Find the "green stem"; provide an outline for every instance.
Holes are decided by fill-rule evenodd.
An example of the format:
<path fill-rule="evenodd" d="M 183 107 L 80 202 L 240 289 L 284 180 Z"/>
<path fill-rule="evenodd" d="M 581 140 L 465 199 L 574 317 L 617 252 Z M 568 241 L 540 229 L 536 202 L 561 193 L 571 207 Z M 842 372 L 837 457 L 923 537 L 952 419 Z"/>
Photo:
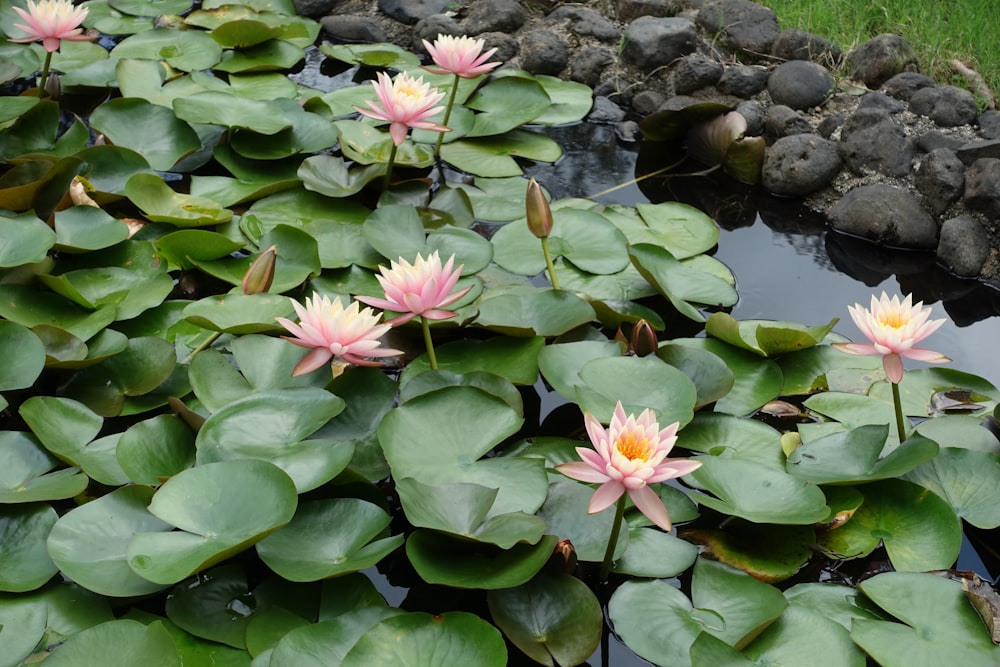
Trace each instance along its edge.
<path fill-rule="evenodd" d="M 40 78 L 39 87 L 39 97 L 44 99 L 46 85 L 49 75 L 52 56 L 53 52 L 47 51 Z"/>
<path fill-rule="evenodd" d="M 555 269 L 547 238 L 548 237 L 542 237 L 541 242 L 544 256 L 550 281 L 554 289 L 560 289 L 557 277 L 556 276 Z"/>
<path fill-rule="evenodd" d="M 901 444 L 907 437 L 907 431 L 903 414 L 898 383 L 890 382 L 892 389 L 892 394 L 894 406 L 899 439 Z"/>
<path fill-rule="evenodd" d="M 425 344 L 431 369 L 436 371 L 438 367 L 432 339 L 429 322 L 425 317 L 421 317 L 421 322 Z"/>
<path fill-rule="evenodd" d="M 383 191 L 387 191 L 389 188 L 391 180 L 391 174 L 397 152 L 398 146 L 393 142 L 383 181 Z"/>
<path fill-rule="evenodd" d="M 688 158 L 686 156 L 672 164 L 666 166 L 638 177 L 611 187 L 597 193 L 588 196 L 587 199 L 595 199 L 650 178 L 663 174 L 672 170 L 684 162 Z M 671 177 L 686 177 L 706 175 L 720 169 L 722 165 L 717 165 L 700 171 L 677 174 L 671 174 Z"/>
<path fill-rule="evenodd" d="M 200 352 L 206 349 L 210 346 L 222 335 L 222 331 L 215 331 L 186 357 L 180 364 L 187 364 Z"/>
<path fill-rule="evenodd" d="M 456 73 L 453 82 L 446 107 L 442 125 L 447 127 L 455 100 L 459 84 L 460 78 Z M 435 145 L 434 156 L 438 157 L 443 143 L 444 131 L 438 133 L 438 137 Z"/>
<path fill-rule="evenodd" d="M 612 528 L 607 547 L 599 572 L 599 583 L 606 583 L 609 574 L 620 531 L 620 527 L 624 514 L 626 502 L 626 496 L 623 492 L 617 503 L 615 517 L 612 524 Z"/>

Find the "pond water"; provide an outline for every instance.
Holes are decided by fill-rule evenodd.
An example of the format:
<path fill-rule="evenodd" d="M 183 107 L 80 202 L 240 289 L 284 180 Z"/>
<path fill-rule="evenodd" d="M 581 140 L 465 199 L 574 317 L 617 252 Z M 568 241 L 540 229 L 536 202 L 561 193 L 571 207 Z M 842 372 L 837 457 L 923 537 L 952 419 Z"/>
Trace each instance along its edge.
<path fill-rule="evenodd" d="M 597 197 L 597 202 L 631 204 L 677 199 L 696 206 L 713 216 L 723 230 L 715 257 L 725 263 L 735 274 L 740 300 L 731 313 L 736 319 L 772 319 L 819 325 L 839 316 L 835 331 L 853 339 L 862 337 L 849 317 L 847 306 L 859 302 L 867 306 L 872 295 L 914 292 L 914 299 L 933 306 L 933 317 L 949 319 L 925 344 L 951 358 L 953 368 L 981 375 L 996 385 L 1000 384 L 1000 292 L 973 281 L 955 278 L 937 266 L 930 254 L 883 251 L 866 242 L 828 232 L 821 218 L 805 210 L 794 200 L 781 200 L 744 188 L 725 191 L 707 177 L 690 177 L 633 184 Z M 567 152 L 556 165 L 538 164 L 528 169 L 555 197 L 589 197 L 635 178 L 638 146 L 620 142 L 613 127 L 582 123 L 547 131 Z M 907 368 L 921 365 L 907 359 Z"/>

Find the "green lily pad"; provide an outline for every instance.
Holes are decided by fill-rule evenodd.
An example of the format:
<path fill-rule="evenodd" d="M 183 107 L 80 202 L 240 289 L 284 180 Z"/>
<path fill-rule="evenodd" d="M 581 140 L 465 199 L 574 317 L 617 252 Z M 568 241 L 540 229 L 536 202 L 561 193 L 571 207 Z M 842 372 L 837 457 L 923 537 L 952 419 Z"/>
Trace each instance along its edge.
<path fill-rule="evenodd" d="M 392 518 L 379 507 L 356 498 L 338 498 L 301 503 L 289 524 L 258 542 L 256 549 L 262 560 L 279 575 L 290 581 L 313 581 L 366 569 L 374 565 L 403 544 L 403 536 L 380 537 Z"/>
<path fill-rule="evenodd" d="M 470 542 L 425 529 L 416 529 L 407 539 L 406 554 L 418 575 L 426 582 L 460 588 L 487 590 L 504 589 L 523 584 L 537 574 L 551 556 L 557 540 L 554 536 L 545 536 L 535 544 L 519 543 L 508 550 L 481 542 L 470 548 Z"/>
<path fill-rule="evenodd" d="M 822 656 L 822 663 L 831 667 L 865 667 L 867 660 L 865 654 L 852 642 L 849 631 L 817 611 L 791 604 L 777 620 L 744 650 L 744 654 L 754 660 L 754 664 L 807 664 Z"/>
<path fill-rule="evenodd" d="M 100 664 L 109 667 L 125 667 L 138 664 L 156 664 L 165 667 L 180 667 L 182 663 L 170 634 L 160 622 L 146 626 L 134 620 L 122 619 L 105 622 L 70 637 L 53 651 L 45 660 L 56 667 L 74 667 L 87 664 Z"/>
<path fill-rule="evenodd" d="M 994 410 L 1000 400 L 1000 390 L 987 380 L 979 376 L 950 368 L 931 368 L 908 370 L 899 385 L 904 414 L 927 417 L 932 403 L 932 397 L 935 393 L 956 390 L 969 392 L 969 399 L 983 407 L 979 412 Z M 876 384 L 872 389 L 871 395 L 881 400 L 891 402 L 891 389 L 888 382 Z"/>
<path fill-rule="evenodd" d="M 618 214 L 608 217 L 625 235 L 631 244 L 648 243 L 664 246 L 676 259 L 681 260 L 706 252 L 717 244 L 720 232 L 714 220 L 701 210 L 680 202 L 664 202 L 656 204 L 637 204 L 635 209 L 620 207 L 609 207 Z"/>
<path fill-rule="evenodd" d="M 995 454 L 952 447 L 943 447 L 935 458 L 907 473 L 906 479 L 934 492 L 948 503 L 959 517 L 977 527 L 990 529 L 1000 526 L 1000 489 L 993 482 L 1000 471 L 1000 460 Z"/>
<path fill-rule="evenodd" d="M 894 567 L 901 571 L 924 571 L 950 568 L 958 556 L 961 545 L 961 522 L 946 502 L 928 490 L 907 481 L 894 479 L 881 481 L 858 488 L 864 496 L 864 502 L 846 523 L 819 536 L 818 543 L 827 551 L 845 558 L 864 557 L 882 542 Z"/>
<path fill-rule="evenodd" d="M 283 159 L 305 152 L 314 152 L 328 149 L 338 142 L 338 133 L 337 128 L 316 114 L 306 112 L 301 106 L 291 99 L 278 98 L 272 102 L 277 107 L 272 113 L 278 113 L 290 122 L 291 126 L 276 133 L 259 133 L 251 129 L 237 129 L 233 134 L 230 144 L 235 152 L 248 159 L 269 160 Z"/>
<path fill-rule="evenodd" d="M 738 418 L 724 413 L 699 412 L 680 434 L 678 444 L 687 449 L 725 458 L 748 460 L 780 470 L 785 470 L 785 457 L 781 448 L 781 433 L 764 423 L 756 420 Z"/>
<path fill-rule="evenodd" d="M 74 206 L 55 213 L 56 248 L 70 252 L 97 250 L 109 247 L 127 239 L 129 234 L 128 226 L 121 220 L 114 218 L 101 209 L 90 206 Z"/>
<path fill-rule="evenodd" d="M 893 572 L 878 575 L 859 583 L 862 592 L 893 616 L 901 620 L 903 624 L 886 621 L 855 619 L 850 636 L 860 647 L 886 667 L 929 667 L 955 661 L 971 667 L 990 667 L 1000 662 L 1000 649 L 992 643 L 988 632 L 957 582 L 926 573 Z"/>
<path fill-rule="evenodd" d="M 35 334 L 25 327 L 10 321 L 0 320 L 0 346 L 6 355 L 6 361 L 0 371 L 0 391 L 25 388 L 31 386 L 39 376 L 45 363 L 45 350 L 41 340 Z"/>
<path fill-rule="evenodd" d="M 593 102 L 593 91 L 588 85 L 545 75 L 533 75 L 534 80 L 541 85 L 550 100 L 550 105 L 543 113 L 533 119 L 532 124 L 557 126 L 578 122 L 584 118 L 591 109 Z M 501 70 L 500 74 L 513 72 L 513 70 Z"/>
<path fill-rule="evenodd" d="M 169 619 L 179 627 L 195 636 L 241 649 L 245 647 L 245 637 L 248 624 L 259 609 L 257 599 L 249 592 L 245 574 L 237 564 L 229 563 L 210 570 L 191 581 L 186 581 L 174 588 L 166 603 L 166 613 Z"/>
<path fill-rule="evenodd" d="M 667 298 L 678 311 L 687 317 L 698 322 L 702 322 L 706 320 L 697 308 L 703 305 L 721 307 L 734 305 L 738 299 L 735 287 L 729 282 L 676 259 L 666 249 L 652 244 L 642 243 L 630 246 L 629 252 L 632 262 L 646 280 L 656 287 L 659 292 Z"/>
<path fill-rule="evenodd" d="M 137 531 L 128 546 L 128 565 L 144 578 L 164 584 L 171 584 L 244 550 L 289 521 L 294 513 L 297 502 L 297 494 L 292 480 L 277 467 L 264 461 L 235 460 L 200 465 L 177 474 L 159 488 L 149 505 L 149 513 L 181 530 L 151 532 Z"/>
<path fill-rule="evenodd" d="M 694 570 L 691 600 L 668 583 L 660 580 L 626 582 L 615 591 L 607 607 L 614 629 L 630 649 L 659 665 L 680 666 L 691 665 L 689 649 L 702 630 L 738 648 L 743 647 L 780 616 L 787 604 L 778 590 L 723 564 L 699 558 Z M 649 623 L 654 623 L 662 631 L 654 633 L 648 632 Z"/>
<path fill-rule="evenodd" d="M 439 370 L 465 375 L 481 371 L 485 371 L 505 378 L 515 385 L 533 385 L 538 379 L 538 358 L 541 351 L 545 349 L 545 339 L 541 337 L 528 337 L 516 338 L 499 336 L 483 340 L 459 340 L 435 347 Z M 407 385 L 412 378 L 430 369 L 426 356 L 421 356 L 407 365 L 400 378 L 400 385 Z"/>
<path fill-rule="evenodd" d="M 793 524 L 809 524 L 824 520 L 829 512 L 824 495 L 818 487 L 768 466 L 750 461 L 735 459 L 703 456 L 697 458 L 703 465 L 690 474 L 695 481 L 715 496 L 709 496 L 699 492 L 690 492 L 696 502 L 728 515 L 741 517 L 756 523 Z"/>
<path fill-rule="evenodd" d="M 809 559 L 813 553 L 806 545 L 815 543 L 815 535 L 811 526 L 782 526 L 752 523 L 744 521 L 733 521 L 718 529 L 682 529 L 680 533 L 686 541 L 702 546 L 702 554 L 746 572 L 758 580 L 770 583 L 777 583 L 792 577 Z"/>
<path fill-rule="evenodd" d="M 154 170 L 169 171 L 179 160 L 201 148 L 201 141 L 193 129 L 169 109 L 137 98 L 115 98 L 104 103 L 91 114 L 90 120 L 95 130 L 104 134 L 116 145 L 130 149 L 142 155 Z"/>
<path fill-rule="evenodd" d="M 581 270 L 596 274 L 611 274 L 623 270 L 629 263 L 625 236 L 604 217 L 592 212 L 575 209 L 558 209 L 553 212 L 553 231 L 547 240 L 553 257 L 562 256 Z M 526 222 L 518 221 L 502 226 L 491 239 L 495 249 L 495 261 L 504 268 L 515 273 L 531 276 L 544 272 L 546 265 L 540 241 L 529 231 Z"/>
<path fill-rule="evenodd" d="M 423 528 L 429 528 L 457 536 L 494 544 L 503 549 L 509 549 L 519 543 L 536 544 L 546 531 L 546 523 L 538 517 L 522 512 L 512 512 L 488 516 L 496 500 L 498 489 L 467 483 L 456 483 L 429 485 L 408 477 L 396 478 L 396 486 L 404 512 L 412 525 Z"/>
<path fill-rule="evenodd" d="M 46 548 L 46 540 L 58 516 L 52 507 L 44 503 L 0 506 L 0 555 L 5 565 L 0 575 L 0 591 L 11 592 L 22 592 L 36 589 L 54 576 L 58 570 L 49 557 Z"/>
<path fill-rule="evenodd" d="M 70 498 L 84 491 L 90 480 L 77 467 L 53 470 L 59 462 L 28 434 L 17 431 L 0 431 L 0 503 L 25 503 Z"/>
<path fill-rule="evenodd" d="M 837 369 L 863 369 L 868 371 L 881 370 L 882 366 L 880 357 L 873 355 L 856 355 L 846 354 L 828 345 L 817 345 L 782 355 L 777 361 L 784 377 L 784 385 L 780 393 L 787 396 L 813 393 L 835 389 L 837 385 L 831 386 L 828 374 L 833 375 Z"/>
<path fill-rule="evenodd" d="M 612 571 L 637 577 L 654 578 L 667 578 L 679 575 L 694 564 L 699 552 L 698 548 L 690 542 L 659 530 L 645 527 L 631 528 L 629 534 L 628 547 L 621 557 L 613 563 Z M 677 519 L 671 514 L 672 520 Z"/>
<path fill-rule="evenodd" d="M 670 341 L 674 344 L 686 345 L 707 350 L 723 360 L 733 373 L 735 382 L 728 394 L 717 401 L 715 411 L 740 416 L 750 414 L 780 394 L 783 381 L 782 369 L 772 360 L 763 358 L 715 339 L 705 338 L 686 338 Z"/>
<path fill-rule="evenodd" d="M 47 620 L 47 610 L 45 600 L 38 596 L 2 596 L 0 600 L 0 650 L 9 664 L 18 664 L 32 653 L 46 632 Z"/>
<path fill-rule="evenodd" d="M 735 376 L 723 360 L 709 351 L 688 346 L 669 344 L 658 347 L 656 356 L 672 366 L 680 370 L 691 379 L 697 389 L 696 410 L 718 401 L 729 393 L 735 383 Z"/>
<path fill-rule="evenodd" d="M 910 437 L 884 457 L 880 457 L 889 433 L 888 424 L 861 426 L 846 432 L 835 433 L 804 443 L 788 456 L 787 470 L 790 474 L 817 484 L 835 484 L 866 482 L 897 477 L 934 458 L 938 453 L 939 447 L 933 441 L 918 435 Z"/>
<path fill-rule="evenodd" d="M 209 297 L 192 303 L 185 307 L 183 312 L 185 320 L 207 329 L 240 335 L 244 334 L 283 331 L 282 327 L 275 322 L 275 317 L 293 317 L 294 311 L 290 298 L 281 295 L 271 294 L 244 295 L 241 293 L 232 293 L 217 297 Z"/>
<path fill-rule="evenodd" d="M 943 449 L 952 447 L 994 454 L 1000 454 L 1000 440 L 989 430 L 985 426 L 983 421 L 977 417 L 966 415 L 946 415 L 924 421 L 916 426 L 915 432 L 937 442 Z"/>
<path fill-rule="evenodd" d="M 154 490 L 144 486 L 125 486 L 62 515 L 53 528 L 48 539 L 48 549 L 50 556 L 62 572 L 83 587 L 100 594 L 115 597 L 124 597 L 148 594 L 160 590 L 163 586 L 138 575 L 127 565 L 127 549 L 135 533 L 151 530 L 167 530 L 170 526 L 146 510 Z"/>
<path fill-rule="evenodd" d="M 386 43 L 370 44 L 351 44 L 335 45 L 327 43 L 322 43 L 319 48 L 324 55 L 352 65 L 366 65 L 381 68 L 391 68 L 401 70 L 420 65 L 419 58 L 413 53 L 393 44 Z"/>
<path fill-rule="evenodd" d="M 320 262 L 316 240 L 309 234 L 299 228 L 286 225 L 277 225 L 262 236 L 259 243 L 262 249 L 273 245 L 277 247 L 274 273 L 269 291 L 274 294 L 288 291 L 302 284 L 311 276 L 320 272 Z M 217 260 L 194 260 L 194 264 L 203 271 L 235 286 L 239 286 L 256 257 L 248 256 L 237 259 L 230 258 Z"/>
<path fill-rule="evenodd" d="M 552 102 L 542 86 L 538 82 L 528 78 L 508 76 L 495 79 L 476 91 L 474 95 L 465 102 L 465 106 L 480 112 L 475 118 L 474 126 L 467 136 L 472 137 L 482 137 L 505 134 L 533 120 L 549 108 Z M 513 99 L 517 99 L 519 104 L 512 106 L 509 102 Z"/>
<path fill-rule="evenodd" d="M 56 236 L 51 228 L 31 213 L 26 213 L 13 218 L 4 217 L 0 216 L 0 234 L 5 241 L 0 250 L 0 268 L 10 268 L 42 261 L 56 241 Z"/>
<path fill-rule="evenodd" d="M 126 196 L 154 222 L 165 222 L 184 227 L 194 227 L 218 224 L 232 219 L 232 212 L 213 201 L 203 198 L 174 192 L 158 175 L 140 173 L 131 177 L 126 186 Z"/>
<path fill-rule="evenodd" d="M 584 384 L 579 374 L 584 365 L 592 359 L 621 356 L 622 347 L 619 343 L 610 341 L 576 341 L 578 342 L 558 343 L 544 346 L 538 353 L 538 366 L 546 381 L 564 398 L 571 399 L 575 396 L 575 388 Z"/>
<path fill-rule="evenodd" d="M 338 120 L 333 123 L 340 135 L 340 146 L 344 156 L 362 165 L 379 164 L 383 165 L 387 163 L 394 144 L 388 132 L 379 129 L 368 121 Z M 434 163 L 433 147 L 408 141 L 398 146 L 394 163 L 398 166 L 420 168 L 429 166 Z"/>
<path fill-rule="evenodd" d="M 696 390 L 692 382 L 680 371 L 655 357 L 606 357 L 594 359 L 586 363 L 580 370 L 581 385 L 576 387 L 577 400 L 581 409 L 594 415 L 603 423 L 609 423 L 616 404 L 620 400 L 626 412 L 638 415 L 642 410 L 648 408 L 652 410 L 662 428 L 676 421 L 682 426 L 691 421 L 696 400 Z"/>
<path fill-rule="evenodd" d="M 444 144 L 440 152 L 441 158 L 460 170 L 482 177 L 497 178 L 519 176 L 523 172 L 514 157 L 545 162 L 554 162 L 562 156 L 562 148 L 553 140 L 543 135 L 525 130 L 513 130 L 499 136 L 491 136 L 474 139 L 463 139 Z"/>
<path fill-rule="evenodd" d="M 298 174 L 306 189 L 331 197 L 348 197 L 360 191 L 370 182 L 383 176 L 385 172 L 385 165 L 378 163 L 360 166 L 350 166 L 340 157 L 325 155 L 315 155 L 304 160 Z"/>
<path fill-rule="evenodd" d="M 111 58 L 130 59 L 165 60 L 170 66 L 183 71 L 190 72 L 211 68 L 219 62 L 222 56 L 222 47 L 205 32 L 192 30 L 184 31 L 165 28 L 155 28 L 128 37 L 119 43 L 109 54 Z"/>
<path fill-rule="evenodd" d="M 571 541 L 579 561 L 602 562 L 613 526 L 614 511 L 610 510 L 592 514 L 588 513 L 587 506 L 594 491 L 591 487 L 572 481 L 555 481 L 550 487 L 548 496 L 538 512 L 539 516 L 548 522 L 550 535 Z M 614 557 L 619 558 L 625 553 L 629 543 L 629 527 L 623 523 L 618 528 L 619 537 Z M 578 456 L 574 453 L 570 460 L 578 460 Z"/>
<path fill-rule="evenodd" d="M 243 244 L 236 242 L 221 234 L 207 230 L 193 229 L 184 229 L 164 235 L 156 240 L 154 244 L 159 254 L 167 259 L 172 265 L 182 269 L 194 268 L 194 260 L 212 260 L 224 257 L 243 248 Z"/>
<path fill-rule="evenodd" d="M 86 310 L 50 292 L 38 292 L 21 285 L 11 284 L 0 285 L 0 316 L 29 328 L 33 328 L 39 325 L 51 325 L 69 332 L 85 342 L 115 320 L 116 308 L 112 306 L 106 306 L 93 310 Z"/>
<path fill-rule="evenodd" d="M 713 313 L 706 322 L 706 333 L 735 346 L 765 357 L 773 357 L 807 348 L 819 344 L 840 319 L 835 318 L 825 325 L 810 327 L 791 322 L 779 322 L 760 320 L 750 320 L 738 321 L 725 313 Z"/>
<path fill-rule="evenodd" d="M 479 313 L 476 319 L 476 325 L 510 336 L 558 336 L 593 320 L 595 316 L 593 308 L 585 301 L 572 293 L 561 290 L 543 290 L 519 286 L 506 288 L 498 288 L 488 291 L 478 305 Z"/>
<path fill-rule="evenodd" d="M 603 616 L 599 602 L 587 586 L 577 578 L 564 574 L 549 574 L 541 572 L 530 581 L 517 587 L 487 592 L 487 598 L 491 616 L 507 637 L 527 655 L 537 662 L 547 666 L 580 664 L 588 659 L 600 644 Z"/>
<path fill-rule="evenodd" d="M 439 664 L 442 654 L 457 663 L 489 667 L 502 667 L 507 664 L 507 650 L 500 632 L 494 627 L 474 614 L 458 611 L 450 611 L 436 616 L 416 612 L 387 618 L 363 634 L 341 663 L 343 667 L 369 667 L 373 665 L 394 665 L 400 667 L 432 667 Z"/>
<path fill-rule="evenodd" d="M 166 479 L 193 465 L 195 460 L 194 432 L 175 415 L 159 415 L 138 423 L 130 427 L 123 433 L 116 449 L 117 460 L 129 477 L 137 483 L 155 487 Z"/>

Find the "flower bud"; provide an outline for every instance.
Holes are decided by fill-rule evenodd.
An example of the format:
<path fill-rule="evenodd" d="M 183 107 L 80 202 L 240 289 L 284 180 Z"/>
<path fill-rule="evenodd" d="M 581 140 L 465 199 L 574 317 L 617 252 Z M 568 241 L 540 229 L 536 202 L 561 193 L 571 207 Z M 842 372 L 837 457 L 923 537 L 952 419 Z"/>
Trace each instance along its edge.
<path fill-rule="evenodd" d="M 529 230 L 538 238 L 546 238 L 551 234 L 553 223 L 553 218 L 551 210 L 540 185 L 533 177 L 528 184 L 526 195 L 526 213 Z"/>
<path fill-rule="evenodd" d="M 658 340 L 655 332 L 649 322 L 644 319 L 640 319 L 634 326 L 632 331 L 631 348 L 637 356 L 642 357 L 655 353 L 658 348 Z"/>
<path fill-rule="evenodd" d="M 249 267 L 241 283 L 241 289 L 245 295 L 257 294 L 266 292 L 270 289 L 274 276 L 276 260 L 276 245 L 272 245 L 260 254 Z"/>

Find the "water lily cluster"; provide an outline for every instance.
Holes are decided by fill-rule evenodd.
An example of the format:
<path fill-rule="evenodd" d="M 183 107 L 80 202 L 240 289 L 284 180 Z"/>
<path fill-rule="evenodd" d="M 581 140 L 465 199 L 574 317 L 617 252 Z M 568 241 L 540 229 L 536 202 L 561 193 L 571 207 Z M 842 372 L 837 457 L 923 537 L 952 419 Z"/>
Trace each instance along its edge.
<path fill-rule="evenodd" d="M 335 45 L 322 42 L 319 23 L 296 14 L 291 0 L 94 2 L 16 0 L 3 25 L 0 112 L 0 431 L 0 665 L 162 664 L 301 665 L 426 665 L 446 654 L 476 666 L 610 664 L 610 645 L 670 667 L 796 663 L 815 655 L 833 667 L 1000 663 L 1000 652 L 974 606 L 992 590 L 987 579 L 954 570 L 963 543 L 994 540 L 1000 523 L 1000 441 L 988 427 L 999 413 L 1000 390 L 926 348 L 941 320 L 913 295 L 882 295 L 847 310 L 865 343 L 837 331 L 840 306 L 821 324 L 735 319 L 736 276 L 711 254 L 721 234 L 709 215 L 677 201 L 620 205 L 548 191 L 543 169 L 563 155 L 547 128 L 581 121 L 594 96 L 586 86 L 513 69 L 480 39 L 443 35 L 424 44 L 425 58 L 389 44 Z M 714 107 L 691 111 L 674 138 L 649 138 L 698 152 L 736 172 L 756 159 L 736 117 Z M 290 73 L 313 46 L 361 79 L 324 92 Z M 40 79 L 57 73 L 60 94 Z"/>

